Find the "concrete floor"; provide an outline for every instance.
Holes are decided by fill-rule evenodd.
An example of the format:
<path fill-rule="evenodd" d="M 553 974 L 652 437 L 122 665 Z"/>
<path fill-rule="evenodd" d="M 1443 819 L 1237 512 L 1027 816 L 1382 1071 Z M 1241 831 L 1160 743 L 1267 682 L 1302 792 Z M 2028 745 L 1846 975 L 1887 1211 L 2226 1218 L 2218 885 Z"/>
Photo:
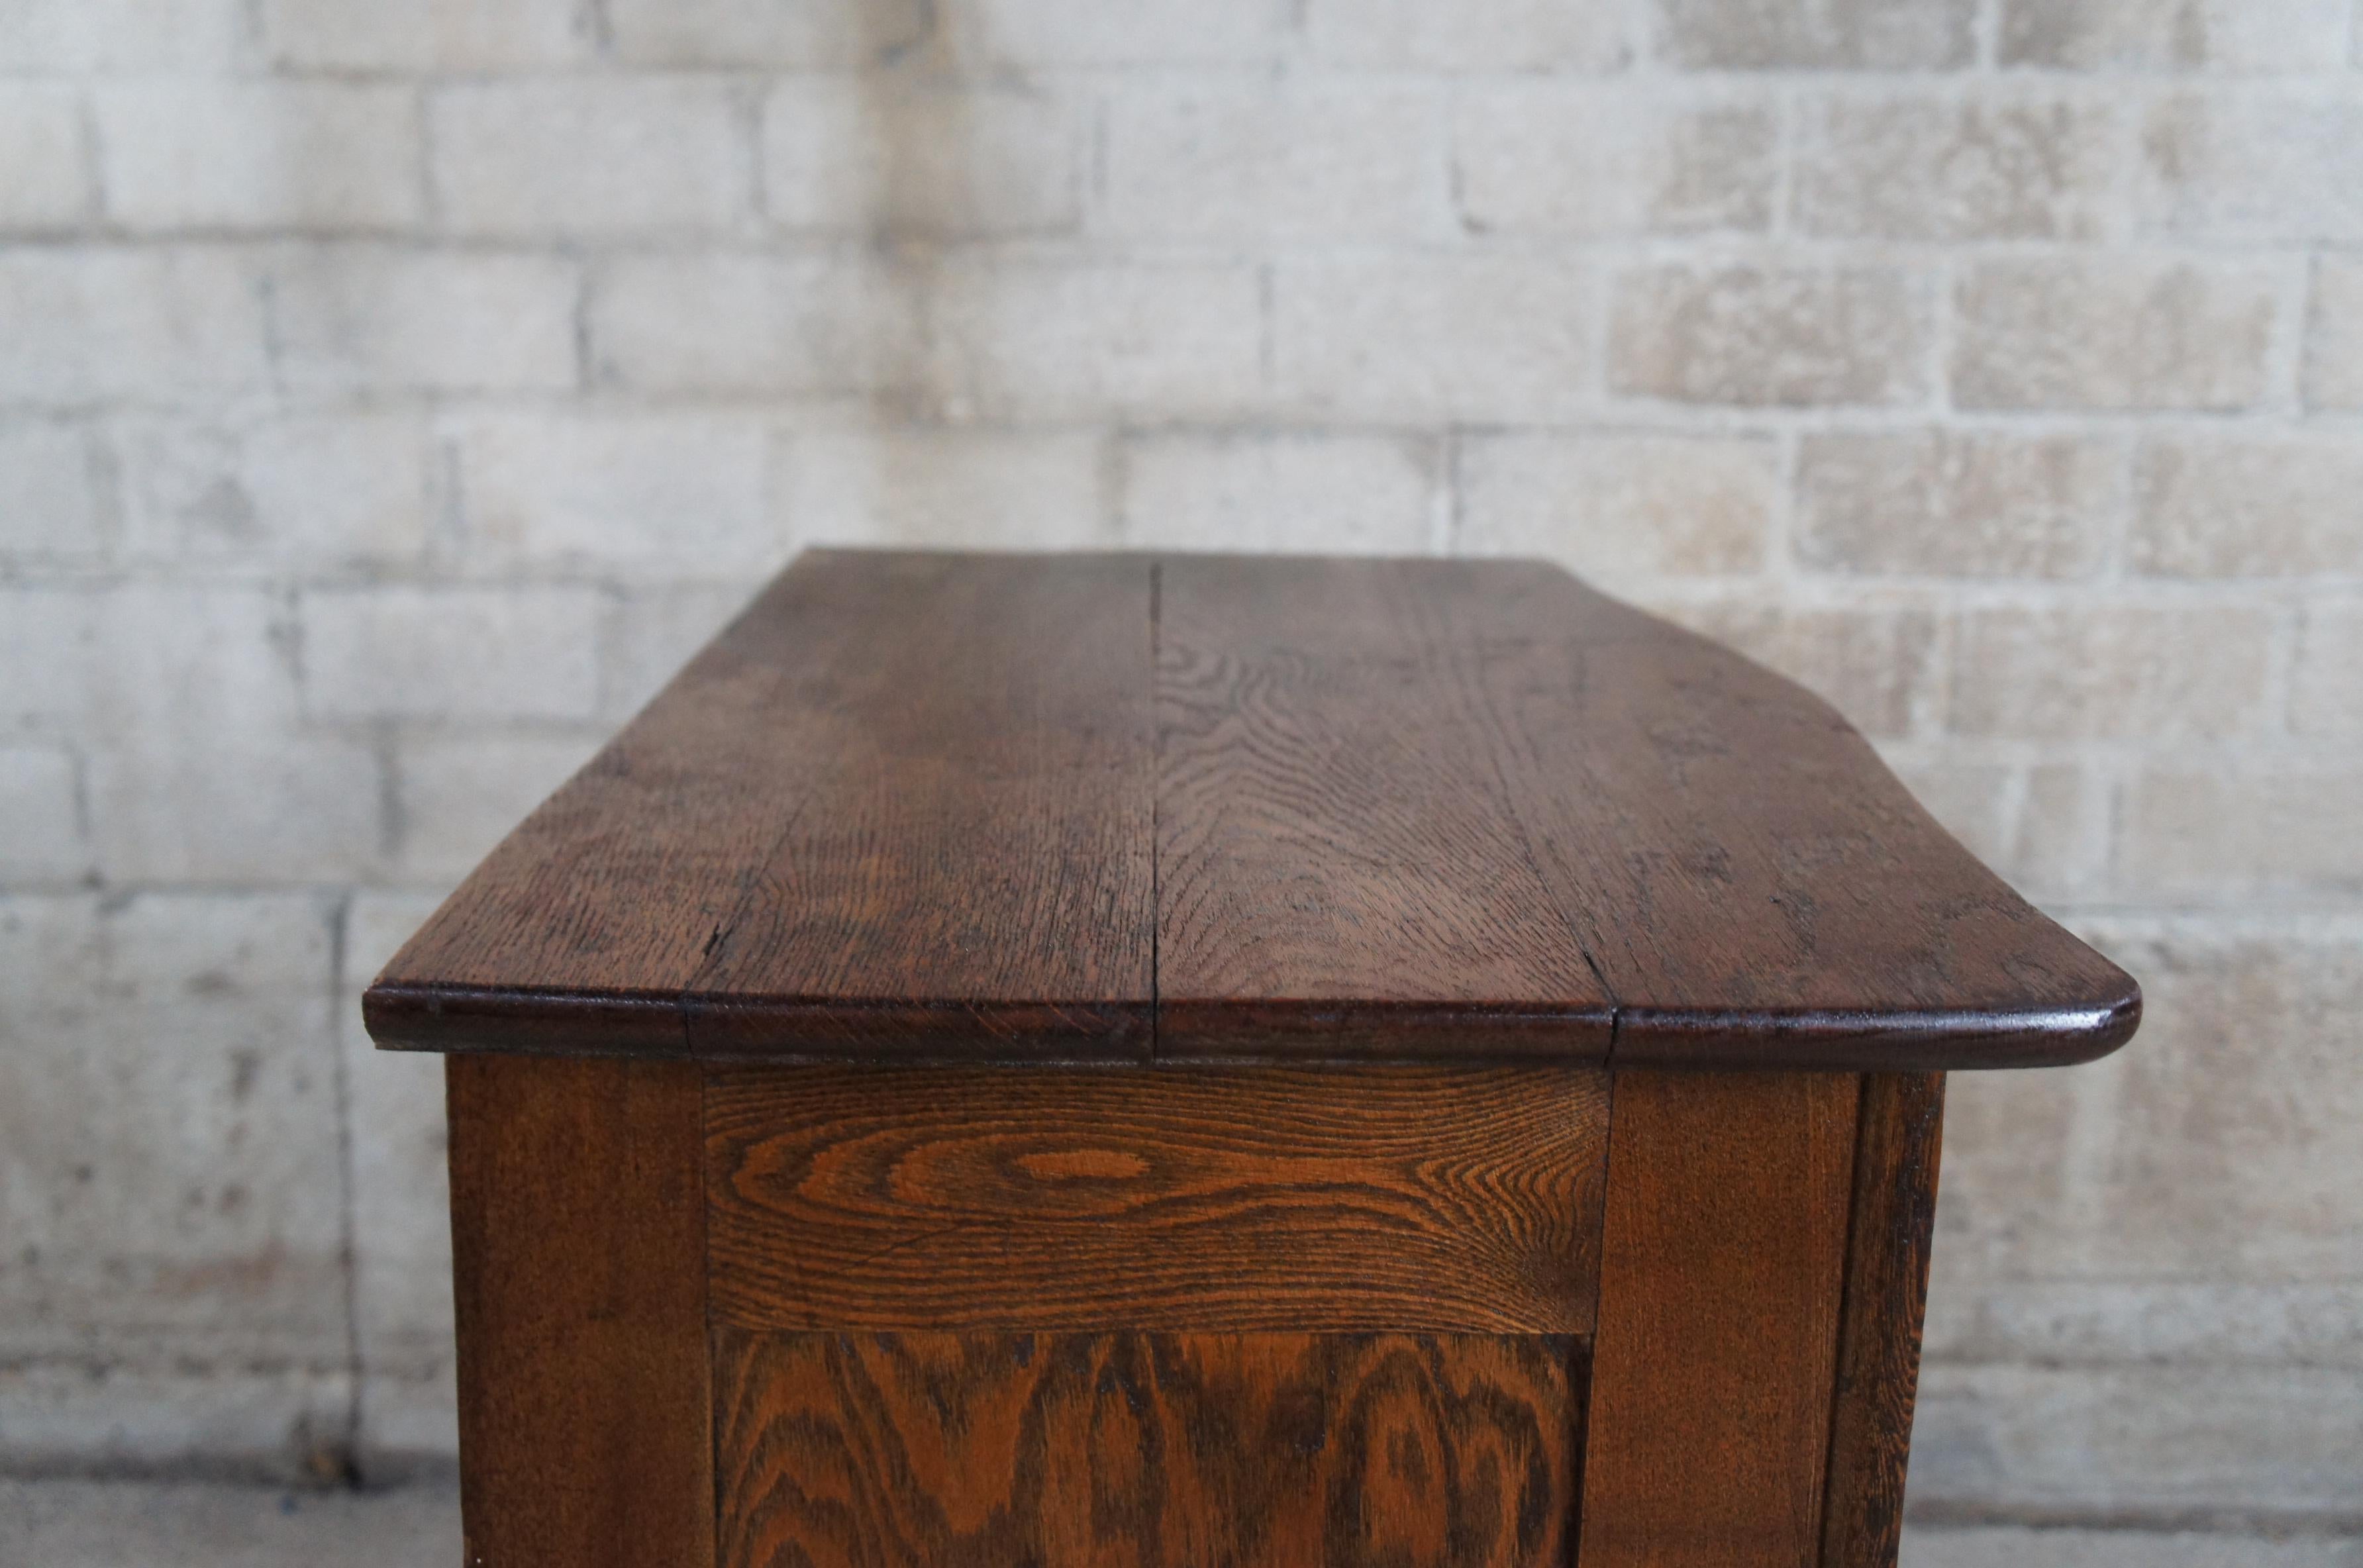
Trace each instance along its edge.
<path fill-rule="evenodd" d="M 0 1481 L 0 1568 L 453 1568 L 460 1554 L 456 1494 L 448 1487 L 422 1487 L 376 1493 L 316 1493 L 182 1484 Z M 1980 1528 L 1914 1530 L 1905 1539 L 1902 1568 L 2363 1568 L 2363 1539 L 2305 1538 L 2278 1540 L 2245 1536 Z"/>

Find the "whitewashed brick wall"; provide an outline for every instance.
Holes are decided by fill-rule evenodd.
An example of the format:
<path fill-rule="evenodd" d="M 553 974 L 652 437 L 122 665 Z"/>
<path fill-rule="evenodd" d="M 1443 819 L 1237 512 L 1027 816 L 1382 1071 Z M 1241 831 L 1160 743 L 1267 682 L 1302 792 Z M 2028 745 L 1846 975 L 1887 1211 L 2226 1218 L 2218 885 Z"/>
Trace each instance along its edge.
<path fill-rule="evenodd" d="M 804 542 L 1542 553 L 1740 645 L 1836 700 L 1970 844 L 2145 978 L 2151 1022 L 2126 1055 L 2078 1073 L 1956 1079 L 1916 1495 L 1924 1506 L 2072 1515 L 2352 1513 L 2363 1493 L 2363 61 L 2351 0 L 0 0 L 0 1466 L 396 1470 L 452 1445 L 436 1065 L 367 1050 L 356 988 L 460 874 Z"/>

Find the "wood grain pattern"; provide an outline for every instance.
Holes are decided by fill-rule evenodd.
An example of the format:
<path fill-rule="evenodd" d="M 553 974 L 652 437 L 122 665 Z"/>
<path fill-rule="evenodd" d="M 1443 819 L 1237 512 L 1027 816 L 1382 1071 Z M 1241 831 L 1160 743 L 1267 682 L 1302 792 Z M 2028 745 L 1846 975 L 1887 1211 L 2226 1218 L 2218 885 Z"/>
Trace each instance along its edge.
<path fill-rule="evenodd" d="M 1456 1053 L 1605 1057 L 1611 1031 L 1611 1000 L 1550 895 L 1500 782 L 1500 752 L 1517 744 L 1478 696 L 1474 656 L 1432 612 L 1425 573 L 1403 564 L 1205 557 L 1170 558 L 1160 567 L 1158 676 L 1159 1035 L 1160 1055 L 1396 1054 L 1413 1034 Z"/>
<path fill-rule="evenodd" d="M 1322 819 L 1339 854 L 1367 853 L 1382 838 L 1361 822 L 1381 802 L 1413 816 L 1450 792 L 1452 812 L 1480 817 L 1525 857 L 1514 875 L 1494 856 L 1462 855 L 1423 879 L 1384 867 L 1400 898 L 1418 908 L 1450 908 L 1431 884 L 1484 881 L 1545 904 L 1612 1004 L 1618 1064 L 1764 1065 L 1787 1068 L 2003 1065 L 2084 1059 L 2121 1044 L 2138 1019 L 2139 991 L 2130 978 L 2018 898 L 1939 828 L 1838 713 L 1803 689 L 1707 640 L 1595 593 L 1562 572 L 1514 561 L 1223 563 L 1201 579 L 1170 564 L 1164 572 L 1159 723 L 1168 723 L 1171 627 L 1197 625 L 1196 595 L 1228 600 L 1242 577 L 1283 594 L 1255 648 L 1326 716 L 1353 707 L 1330 690 L 1391 682 L 1395 701 L 1375 704 L 1395 744 L 1357 731 L 1344 745 L 1357 756 L 1466 754 L 1478 761 L 1367 801 L 1307 788 L 1297 810 Z M 1226 998 L 1270 1005 L 1274 983 L 1262 974 L 1179 971 L 1175 955 L 1204 941 L 1172 890 L 1197 801 L 1175 790 L 1170 739 L 1160 793 L 1160 1038 L 1223 1035 Z M 1278 941 L 1293 911 L 1201 893 L 1232 948 Z M 1404 1017 L 1392 1049 L 1491 1049 L 1494 1034 L 1465 1021 L 1447 1038 Z M 1514 1017 L 1556 995 L 1525 977 L 1491 975 L 1478 992 Z M 1385 929 L 1335 933 L 1393 958 L 1395 936 Z M 1230 873 L 1253 888 L 1274 873 L 1249 858 Z M 1200 634 L 1218 654 L 1237 632 Z"/>
<path fill-rule="evenodd" d="M 1936 1194 L 1946 1081 L 1941 1074 L 1869 1074 L 1862 1077 L 1847 1261 L 1822 1529 L 1821 1568 L 1894 1568 L 1898 1556 Z"/>
<path fill-rule="evenodd" d="M 1816 1560 L 1855 1147 L 1857 1077 L 1827 1074 L 1684 1074 L 1621 1070 L 1614 1076 L 1610 1165 L 1588 1430 L 1596 1434 L 1585 1467 L 1579 1568 L 1803 1568 Z"/>
<path fill-rule="evenodd" d="M 713 1309 L 717 1320 L 768 1327 L 1235 1329 L 1299 1327 L 1590 1331 L 1607 1121 L 1603 1074 L 1573 1066 L 1450 1068 L 1383 1064 L 1344 1073 L 1271 1067 L 1041 1072 L 986 1067 L 716 1069 L 708 1088 L 707 1134 Z"/>
<path fill-rule="evenodd" d="M 2121 1044 L 2140 1015 L 2135 982 L 2019 899 L 1940 829 L 1833 709 L 1758 666 L 1534 562 L 1090 557 L 1027 558 L 827 552 L 803 558 L 600 756 L 503 845 L 393 963 L 364 1000 L 372 1033 L 396 1045 L 805 1060 L 1559 1059 L 1670 1065 L 1901 1070 L 2076 1062 Z"/>
<path fill-rule="evenodd" d="M 716 1328 L 719 1540 L 730 1568 L 1559 1568 L 1581 1447 L 1581 1344 L 1567 1339 L 1448 1335 L 778 1333 Z"/>
<path fill-rule="evenodd" d="M 705 1329 L 699 1069 L 679 1063 L 457 1056 L 447 1064 L 465 1562 L 486 1568 L 708 1568 L 714 1562 L 708 1354 Z"/>
<path fill-rule="evenodd" d="M 1025 558 L 818 551 L 803 556 L 602 754 L 501 845 L 390 964 L 364 1000 L 372 1032 L 383 1043 L 438 1047 L 873 1058 L 893 1055 L 1146 1059 L 1152 991 L 1149 564 L 1116 557 Z"/>

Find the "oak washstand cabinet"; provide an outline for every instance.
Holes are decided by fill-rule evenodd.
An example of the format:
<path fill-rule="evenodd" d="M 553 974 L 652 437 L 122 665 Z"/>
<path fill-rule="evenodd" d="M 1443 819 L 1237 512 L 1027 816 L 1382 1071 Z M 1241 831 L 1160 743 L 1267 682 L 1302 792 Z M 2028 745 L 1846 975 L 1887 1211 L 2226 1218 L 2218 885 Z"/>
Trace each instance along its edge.
<path fill-rule="evenodd" d="M 393 962 L 364 1003 L 381 1043 L 447 1052 L 468 1560 L 505 1568 L 1414 1568 L 1434 1564 L 1834 1568 L 1894 1561 L 1947 1069 L 2070 1064 L 2119 1045 L 2139 1015 L 2135 982 L 2025 903 L 1936 827 L 1830 707 L 1748 661 L 1532 563 L 825 552 L 804 556 L 488 859 Z"/>

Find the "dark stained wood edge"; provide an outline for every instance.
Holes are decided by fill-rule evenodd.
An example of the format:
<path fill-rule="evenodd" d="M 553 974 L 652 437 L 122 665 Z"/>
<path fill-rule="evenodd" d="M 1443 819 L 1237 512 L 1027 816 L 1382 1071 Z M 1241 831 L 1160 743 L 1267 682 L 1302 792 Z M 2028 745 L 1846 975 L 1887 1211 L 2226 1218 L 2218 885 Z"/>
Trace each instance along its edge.
<path fill-rule="evenodd" d="M 465 1562 L 474 1568 L 713 1568 L 714 1514 L 704 1189 L 703 1068 L 684 1062 L 457 1055 L 446 1063 Z"/>
<path fill-rule="evenodd" d="M 682 1001 L 674 995 L 547 991 L 379 981 L 365 991 L 361 1003 L 366 1030 L 380 1048 L 451 1053 L 493 1052 L 590 1056 L 682 1057 L 689 1053 Z"/>
<path fill-rule="evenodd" d="M 2143 1002 L 2137 983 L 2125 976 L 2124 995 L 2080 1009 L 1842 1012 L 1829 1011 L 1722 1011 L 1619 1008 L 1614 1059 L 1618 1065 L 1696 1068 L 1888 1072 L 2071 1066 L 2107 1055 L 2134 1036 L 2142 1017 Z"/>
<path fill-rule="evenodd" d="M 989 1003 L 692 998 L 683 1004 L 690 1053 L 704 1061 L 935 1063 L 1075 1063 L 1146 1064 L 1152 1058 L 1153 1003 L 1000 1000 Z"/>
<path fill-rule="evenodd" d="M 1936 1205 L 1946 1081 L 1942 1073 L 1868 1074 L 1862 1077 L 1847 1261 L 1823 1514 L 1820 1568 L 1894 1568 L 1898 1555 Z"/>
<path fill-rule="evenodd" d="M 970 1061 L 1147 1063 L 1150 1058 L 1151 1009 L 1146 1004 L 1026 1002 L 925 1004 L 788 999 L 720 1001 L 691 995 L 548 991 L 382 982 L 363 992 L 364 1026 L 380 1048 L 460 1054 L 487 1052 L 586 1056 L 693 1057 L 703 1060 L 963 1062 Z"/>
<path fill-rule="evenodd" d="M 2002 1069 L 2078 1065 L 2110 1054 L 2135 1035 L 2144 1010 L 2139 987 L 2129 979 L 2124 999 L 2088 1010 L 1862 1013 L 1697 1012 L 1616 1008 L 1547 1012 L 1437 1004 L 1344 1006 L 1312 1002 L 1232 1003 L 1168 1000 L 1144 1007 L 1048 1002 L 991 1006 L 791 1001 L 719 1004 L 700 999 L 379 983 L 363 993 L 363 1023 L 380 1049 L 573 1055 L 686 1056 L 711 1061 L 1091 1063 L 1423 1060 L 1405 1037 L 1432 1033 L 1456 1042 L 1445 1062 L 1543 1060 L 1711 1069 L 1891 1071 Z M 945 1026 L 949 1015 L 966 1014 L 966 1031 Z"/>

